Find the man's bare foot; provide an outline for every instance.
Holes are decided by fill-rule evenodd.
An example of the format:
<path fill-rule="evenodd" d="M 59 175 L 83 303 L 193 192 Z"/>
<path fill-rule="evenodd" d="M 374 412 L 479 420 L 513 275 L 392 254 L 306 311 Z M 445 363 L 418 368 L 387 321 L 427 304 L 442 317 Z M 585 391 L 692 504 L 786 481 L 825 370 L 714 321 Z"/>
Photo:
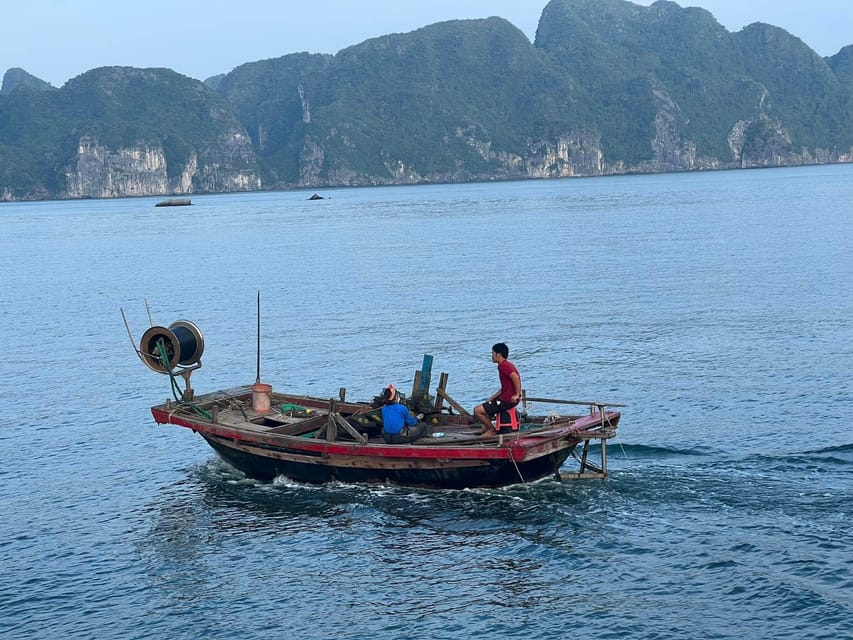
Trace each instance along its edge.
<path fill-rule="evenodd" d="M 489 437 L 498 436 L 497 432 L 493 429 L 488 429 L 481 432 L 481 436 L 485 437 Z"/>

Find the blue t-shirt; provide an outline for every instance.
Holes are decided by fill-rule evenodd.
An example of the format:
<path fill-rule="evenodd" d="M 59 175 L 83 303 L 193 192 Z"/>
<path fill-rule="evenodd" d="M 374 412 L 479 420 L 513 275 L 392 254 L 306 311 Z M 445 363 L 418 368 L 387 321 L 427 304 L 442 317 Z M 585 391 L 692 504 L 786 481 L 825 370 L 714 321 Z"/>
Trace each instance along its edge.
<path fill-rule="evenodd" d="M 409 413 L 408 409 L 405 405 L 398 403 L 393 404 L 384 405 L 381 409 L 383 424 L 383 431 L 391 435 L 400 433 L 404 425 L 414 426 L 419 421 Z"/>

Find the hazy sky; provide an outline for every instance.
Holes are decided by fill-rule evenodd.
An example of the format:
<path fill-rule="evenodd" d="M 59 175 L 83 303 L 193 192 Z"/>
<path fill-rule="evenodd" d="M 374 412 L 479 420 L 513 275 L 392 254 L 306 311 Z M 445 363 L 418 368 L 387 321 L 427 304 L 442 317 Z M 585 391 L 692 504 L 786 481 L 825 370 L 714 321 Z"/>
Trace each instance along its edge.
<path fill-rule="evenodd" d="M 240 64 L 301 51 L 329 54 L 376 36 L 410 31 L 443 20 L 500 16 L 506 18 L 533 40 L 545 0 L 244 0 L 240 1 L 204 0 L 124 2 L 105 0 L 5 0 L 0 15 L 0 74 L 16 66 L 58 87 L 80 73 L 102 66 L 166 67 L 199 80 L 229 71 Z M 800 38 L 820 55 L 829 56 L 853 42 L 853 3 L 848 0 L 682 0 L 678 5 L 706 7 L 731 32 L 757 20 L 781 27 Z M 653 0 L 639 0 L 636 4 L 649 5 Z"/>

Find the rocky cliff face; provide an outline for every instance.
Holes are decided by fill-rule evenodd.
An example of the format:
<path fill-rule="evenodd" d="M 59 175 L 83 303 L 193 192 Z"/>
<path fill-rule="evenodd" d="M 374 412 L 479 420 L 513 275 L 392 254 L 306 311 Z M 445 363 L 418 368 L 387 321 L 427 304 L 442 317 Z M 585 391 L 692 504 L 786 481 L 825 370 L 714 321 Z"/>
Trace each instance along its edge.
<path fill-rule="evenodd" d="M 190 175 L 182 177 L 185 181 L 189 178 L 195 190 L 205 192 L 222 192 L 256 190 L 261 189 L 263 185 L 258 170 L 258 162 L 251 140 L 242 129 L 232 129 L 223 133 L 222 139 L 210 145 L 203 146 L 199 151 L 199 156 L 197 170 Z M 182 170 L 185 175 L 193 168 L 188 165 Z"/>
<path fill-rule="evenodd" d="M 128 149 L 110 150 L 90 138 L 85 138 L 80 141 L 76 156 L 65 175 L 66 181 L 66 191 L 63 195 L 68 198 L 79 198 L 86 197 L 99 198 L 154 194 L 166 194 L 170 192 L 165 155 L 162 149 L 146 146 Z M 183 194 L 187 191 L 175 191 Z"/>
<path fill-rule="evenodd" d="M 135 147 L 110 149 L 89 137 L 81 138 L 76 155 L 65 172 L 66 189 L 59 197 L 70 198 L 103 198 L 150 195 L 187 194 L 198 192 L 219 192 L 257 190 L 263 186 L 255 170 L 243 168 L 251 165 L 254 155 L 248 139 L 237 133 L 232 140 L 230 157 L 215 157 L 213 161 L 200 163 L 198 154 L 195 150 L 190 153 L 189 159 L 171 178 L 163 146 L 141 144 Z"/>
<path fill-rule="evenodd" d="M 300 187 L 331 185 L 340 186 L 357 186 L 403 184 L 415 184 L 427 182 L 451 182 L 479 180 L 570 177 L 575 176 L 592 176 L 622 172 L 605 166 L 603 149 L 597 136 L 588 133 L 576 132 L 550 140 L 530 141 L 526 147 L 515 152 L 495 150 L 493 145 L 480 130 L 476 136 L 469 130 L 457 129 L 456 137 L 475 150 L 490 168 L 487 172 L 478 172 L 460 165 L 453 170 L 437 172 L 423 172 L 403 159 L 387 157 L 384 161 L 385 175 L 365 174 L 347 166 L 325 167 L 326 149 L 322 143 L 309 137 L 305 140 L 301 156 Z"/>
<path fill-rule="evenodd" d="M 853 162 L 853 148 L 846 152 L 817 148 L 813 152 L 805 148 L 796 149 L 792 143 L 791 135 L 780 122 L 766 117 L 753 120 L 744 120 L 736 122 L 727 138 L 733 159 L 727 166 L 731 168 L 753 168 Z"/>
<path fill-rule="evenodd" d="M 588 133 L 575 132 L 570 135 L 557 137 L 554 141 L 542 141 L 530 145 L 528 154 L 525 160 L 526 177 L 545 178 L 583 176 L 599 176 L 605 172 L 604 151 L 598 136 Z"/>
<path fill-rule="evenodd" d="M 530 141 L 526 147 L 516 152 L 496 151 L 490 142 L 465 136 L 461 130 L 456 134 L 464 138 L 467 143 L 475 147 L 483 158 L 498 167 L 500 177 L 507 179 L 534 178 L 556 178 L 578 176 L 595 176 L 605 173 L 604 153 L 599 138 L 593 134 L 581 132 L 573 132 L 547 140 Z"/>
<path fill-rule="evenodd" d="M 853 149 L 848 153 L 819 149 L 813 154 L 806 149 L 794 150 L 789 133 L 779 123 L 762 120 L 735 122 L 728 138 L 731 157 L 719 158 L 698 155 L 695 143 L 682 137 L 669 110 L 661 110 L 654 119 L 655 136 L 648 142 L 655 158 L 633 165 L 620 161 L 608 162 L 606 150 L 597 135 L 589 132 L 574 132 L 548 140 L 530 141 L 526 148 L 513 152 L 495 150 L 490 141 L 465 136 L 461 131 L 457 132 L 491 167 L 490 172 L 478 173 L 459 166 L 454 170 L 438 172 L 422 172 L 402 159 L 385 160 L 385 175 L 365 174 L 343 164 L 331 169 L 325 167 L 326 150 L 321 142 L 306 137 L 302 150 L 300 180 L 296 187 L 339 186 L 360 186 L 484 180 L 539 179 L 685 171 L 769 167 L 853 162 Z"/>

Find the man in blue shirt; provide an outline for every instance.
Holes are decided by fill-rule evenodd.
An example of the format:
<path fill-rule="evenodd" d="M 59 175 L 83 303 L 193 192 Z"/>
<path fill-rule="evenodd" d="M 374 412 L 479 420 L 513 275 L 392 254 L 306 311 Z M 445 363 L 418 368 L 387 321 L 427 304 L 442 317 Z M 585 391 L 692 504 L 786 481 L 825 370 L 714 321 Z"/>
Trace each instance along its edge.
<path fill-rule="evenodd" d="M 398 402 L 399 396 L 393 384 L 389 385 L 383 392 L 384 404 L 381 409 L 383 424 L 383 438 L 387 444 L 410 444 L 425 434 L 427 425 L 411 414 L 406 406 Z"/>

